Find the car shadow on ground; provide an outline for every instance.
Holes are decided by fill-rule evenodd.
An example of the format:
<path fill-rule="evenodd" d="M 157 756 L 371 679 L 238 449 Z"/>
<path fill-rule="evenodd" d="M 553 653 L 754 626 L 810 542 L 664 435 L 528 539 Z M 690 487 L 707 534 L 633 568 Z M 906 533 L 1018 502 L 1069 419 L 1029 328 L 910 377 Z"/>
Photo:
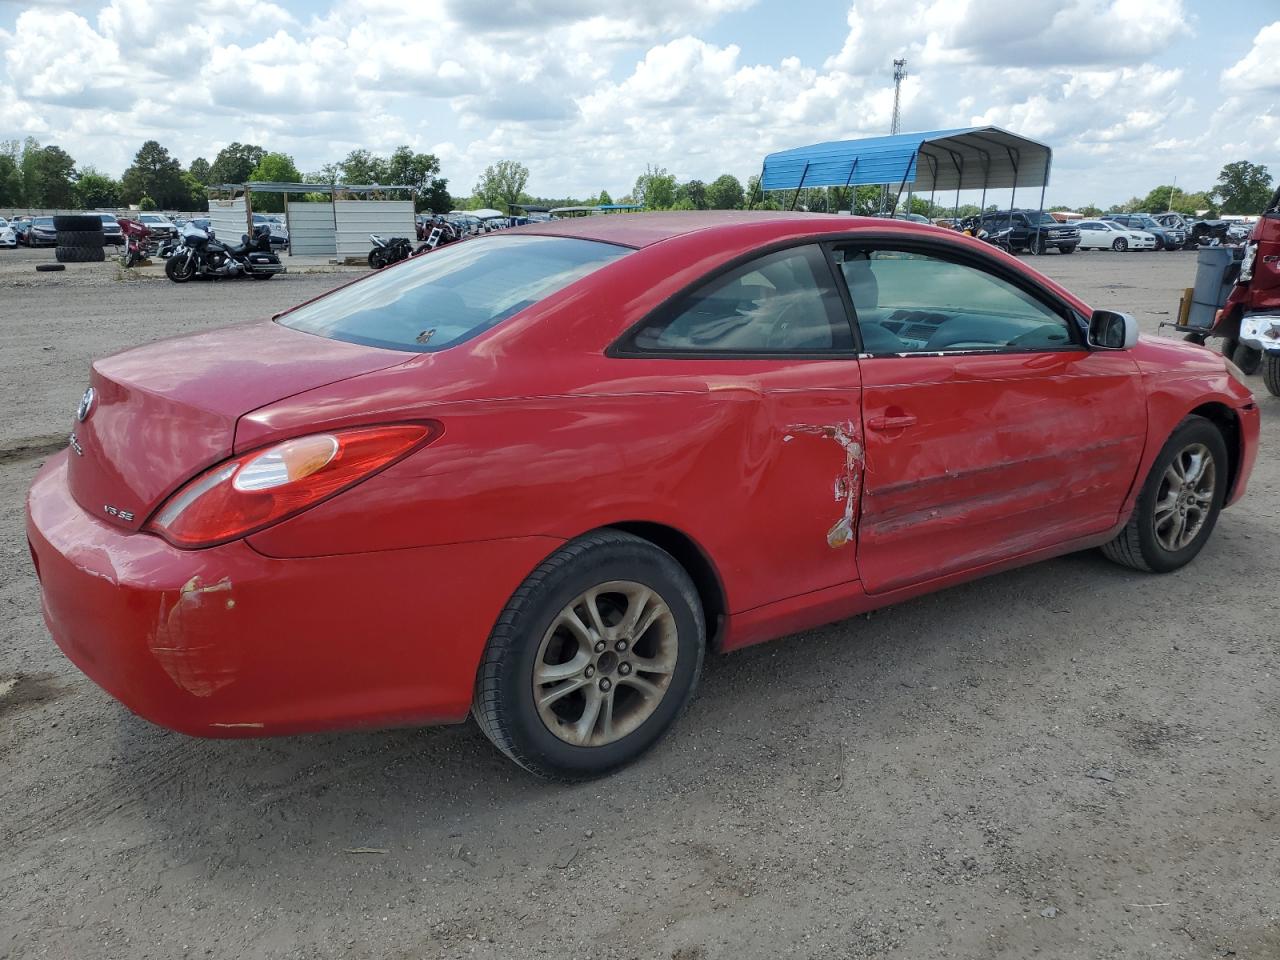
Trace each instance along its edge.
<path fill-rule="evenodd" d="M 1121 598 L 1141 577 L 1089 553 L 1070 556 L 956 587 L 879 611 L 723 657 L 710 657 L 692 706 L 669 736 L 642 760 L 601 784 L 553 785 L 527 775 L 501 756 L 471 722 L 459 726 L 250 740 L 199 740 L 162 730 L 121 710 L 111 736 L 119 756 L 92 788 L 131 799 L 160 827 L 158 834 L 189 843 L 231 834 L 253 834 L 265 849 L 295 847 L 303 834 L 309 844 L 393 844 L 406 837 L 461 830 L 482 810 L 486 821 L 520 830 L 546 801 L 597 795 L 603 790 L 658 797 L 721 771 L 745 787 L 775 779 L 777 765 L 792 766 L 809 741 L 860 736 L 841 716 L 842 704 L 857 704 L 858 727 L 871 732 L 889 726 L 918 687 L 950 682 L 960 653 L 989 638 L 991 670 L 1037 670 L 1036 657 L 1061 657 L 1061 637 L 1054 628 L 1110 595 Z M 1001 621 L 1013 606 L 1035 609 L 1032 634 L 1024 615 L 1017 636 L 1005 636 Z M 284 834 L 262 833 L 263 822 L 285 821 L 291 826 Z M 819 665 L 822 681 L 815 695 L 814 677 Z"/>

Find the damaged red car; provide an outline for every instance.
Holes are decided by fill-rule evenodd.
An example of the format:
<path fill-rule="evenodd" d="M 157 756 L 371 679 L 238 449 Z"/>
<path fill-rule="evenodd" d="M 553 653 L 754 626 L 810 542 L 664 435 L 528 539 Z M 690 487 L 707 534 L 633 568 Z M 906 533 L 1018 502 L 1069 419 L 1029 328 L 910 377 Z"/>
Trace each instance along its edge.
<path fill-rule="evenodd" d="M 1013 258 L 967 236 L 907 222 L 794 214 L 697 213 L 598 217 L 532 225 L 446 247 L 341 288 L 279 316 L 130 350 L 95 363 L 66 450 L 46 463 L 29 492 L 27 529 L 50 631 L 68 658 L 141 717 L 194 735 L 246 736 L 358 727 L 462 722 L 470 713 L 501 752 L 536 774 L 569 779 L 594 776 L 636 758 L 668 729 L 692 695 L 706 651 L 729 651 L 1014 566 L 1093 547 L 1126 566 L 1162 573 L 1186 565 L 1206 543 L 1221 509 L 1242 497 L 1255 457 L 1260 414 L 1237 369 L 1203 346 L 1139 337 L 1132 317 L 1091 307 Z"/>

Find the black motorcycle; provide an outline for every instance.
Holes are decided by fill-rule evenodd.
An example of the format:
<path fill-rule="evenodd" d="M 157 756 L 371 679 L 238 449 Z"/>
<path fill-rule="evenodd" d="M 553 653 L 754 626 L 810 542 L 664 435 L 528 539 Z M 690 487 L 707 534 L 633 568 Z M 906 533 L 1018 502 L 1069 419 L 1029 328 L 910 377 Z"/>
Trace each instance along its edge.
<path fill-rule="evenodd" d="M 270 229 L 265 224 L 254 227 L 253 238 L 243 234 L 241 244 L 229 247 L 216 239 L 212 230 L 206 231 L 188 223 L 183 229 L 181 243 L 166 260 L 165 273 L 172 282 L 181 283 L 197 278 L 217 279 L 247 277 L 264 280 L 286 271 L 279 258 L 270 248 Z"/>
<path fill-rule="evenodd" d="M 386 240 L 376 234 L 372 234 L 368 236 L 373 246 L 368 255 L 368 264 L 371 269 L 378 270 L 411 257 L 415 254 L 408 238 L 396 237 Z"/>

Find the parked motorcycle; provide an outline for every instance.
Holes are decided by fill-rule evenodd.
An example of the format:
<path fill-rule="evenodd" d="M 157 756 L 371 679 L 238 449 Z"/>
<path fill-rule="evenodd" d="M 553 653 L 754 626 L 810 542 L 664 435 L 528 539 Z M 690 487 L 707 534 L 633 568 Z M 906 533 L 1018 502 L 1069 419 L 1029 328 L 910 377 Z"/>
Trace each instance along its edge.
<path fill-rule="evenodd" d="M 270 227 L 260 224 L 254 228 L 253 237 L 244 234 L 240 245 L 229 247 L 217 240 L 213 230 L 206 231 L 189 222 L 182 230 L 181 243 L 166 261 L 165 273 L 172 282 L 182 283 L 198 277 L 212 279 L 250 277 L 256 280 L 264 280 L 286 271 L 279 258 L 270 248 Z"/>
<path fill-rule="evenodd" d="M 139 221 L 128 218 L 119 218 L 118 222 L 124 237 L 124 249 L 121 256 L 121 263 L 126 269 L 135 267 L 144 264 L 151 254 L 151 239 L 152 232 L 147 226 Z"/>
<path fill-rule="evenodd" d="M 385 240 L 377 234 L 370 234 L 369 238 L 373 246 L 368 255 L 368 264 L 371 269 L 378 270 L 411 257 L 414 253 L 411 243 L 407 238 L 395 237 Z"/>

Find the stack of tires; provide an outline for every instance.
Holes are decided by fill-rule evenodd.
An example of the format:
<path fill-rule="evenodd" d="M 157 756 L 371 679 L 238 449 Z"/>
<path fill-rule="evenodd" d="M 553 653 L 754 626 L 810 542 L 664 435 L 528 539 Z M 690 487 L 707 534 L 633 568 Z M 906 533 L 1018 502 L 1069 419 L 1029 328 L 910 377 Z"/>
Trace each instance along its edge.
<path fill-rule="evenodd" d="M 62 215 L 53 217 L 57 240 L 55 255 L 59 263 L 101 262 L 105 261 L 104 242 L 101 217 L 95 215 Z"/>

